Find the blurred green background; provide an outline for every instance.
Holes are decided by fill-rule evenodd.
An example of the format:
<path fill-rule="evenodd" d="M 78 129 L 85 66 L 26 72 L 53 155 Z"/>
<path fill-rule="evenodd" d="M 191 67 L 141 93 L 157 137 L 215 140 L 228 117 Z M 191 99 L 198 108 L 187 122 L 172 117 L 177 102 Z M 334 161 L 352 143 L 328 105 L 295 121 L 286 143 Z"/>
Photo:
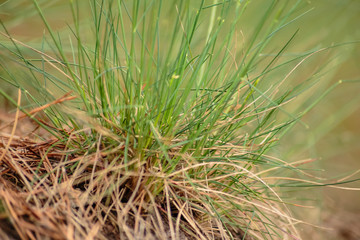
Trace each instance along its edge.
<path fill-rule="evenodd" d="M 321 81 L 291 106 L 297 108 L 296 104 L 303 102 L 309 105 L 312 100 L 311 96 L 325 91 L 340 80 L 345 81 L 328 94 L 302 119 L 310 128 L 306 128 L 300 124 L 296 125 L 279 143 L 275 153 L 282 159 L 290 162 L 308 158 L 314 158 L 319 159 L 310 165 L 319 171 L 312 172 L 332 182 L 350 176 L 348 180 L 360 178 L 360 173 L 356 173 L 360 168 L 360 43 L 355 41 L 360 41 L 360 0 L 315 0 L 302 2 L 297 14 L 306 13 L 278 34 L 268 50 L 279 50 L 295 31 L 300 29 L 294 40 L 285 53 L 295 55 L 315 48 L 327 47 L 341 43 L 349 43 L 321 53 L 304 62 L 292 77 L 295 82 L 304 80 L 323 67 Z M 293 193 L 303 203 L 313 206 L 313 208 L 295 208 L 295 212 L 302 219 L 319 226 L 333 228 L 335 230 L 327 231 L 304 225 L 304 239 L 360 239 L 360 191 L 338 189 L 329 187 L 310 189 L 302 188 Z M 32 1 L 26 0 L 6 1 L 0 0 L 0 19 L 6 26 L 10 34 L 15 38 L 24 42 L 38 44 L 44 33 L 44 27 L 33 6 Z M 72 19 L 67 0 L 57 1 L 39 1 L 54 29 L 61 30 L 67 27 L 66 23 Z M 250 3 L 244 16 L 241 30 L 246 38 L 260 17 L 268 0 L 255 0 Z M 351 188 L 360 188 L 360 182 L 356 181 L 340 186 Z M 0 108 L 8 108 L 9 104 L 0 96 Z M 0 82 L 2 88 L 11 91 L 10 87 Z M 288 1 L 289 9 L 295 1 Z M 214 2 L 206 1 L 206 6 Z M 0 42 L 6 39 L 1 37 Z M 194 0 L 194 5 L 199 0 Z"/>

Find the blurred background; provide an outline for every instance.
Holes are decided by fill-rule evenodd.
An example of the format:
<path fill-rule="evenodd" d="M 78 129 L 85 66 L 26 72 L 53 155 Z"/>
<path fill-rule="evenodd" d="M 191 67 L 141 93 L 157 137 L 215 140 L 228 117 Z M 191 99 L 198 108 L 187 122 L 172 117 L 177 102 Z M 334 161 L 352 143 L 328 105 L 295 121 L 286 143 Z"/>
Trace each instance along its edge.
<path fill-rule="evenodd" d="M 296 54 L 317 48 L 338 46 L 323 52 L 304 62 L 292 77 L 294 82 L 301 81 L 321 70 L 321 80 L 314 87 L 293 103 L 290 107 L 302 109 L 297 104 L 311 105 L 313 100 L 312 95 L 326 92 L 332 85 L 337 84 L 302 120 L 308 127 L 298 124 L 281 140 L 274 151 L 277 156 L 286 161 L 291 162 L 309 158 L 317 159 L 305 168 L 317 169 L 312 174 L 323 177 L 329 183 L 335 183 L 340 180 L 344 181 L 360 179 L 360 121 L 360 0 L 315 0 L 301 2 L 297 15 L 303 15 L 278 34 L 268 50 L 281 48 L 295 31 L 300 30 L 286 52 L 288 54 Z M 317 226 L 301 225 L 305 239 L 360 239 L 360 190 L 360 181 L 354 181 L 341 185 L 332 185 L 310 189 L 305 187 L 296 189 L 292 194 L 302 203 L 312 207 L 294 207 L 296 216 Z M 13 37 L 34 46 L 40 46 L 41 40 L 44 34 L 44 27 L 33 6 L 32 1 L 26 0 L 6 1 L 0 0 L 0 19 Z M 71 21 L 71 13 L 69 9 L 67 0 L 39 1 L 49 21 L 55 30 L 67 29 L 67 21 Z M 255 0 L 250 3 L 244 16 L 243 31 L 244 35 L 251 31 L 254 22 L 259 19 L 268 0 Z M 7 112 L 12 109 L 10 104 L 0 95 L 0 123 L 8 121 L 11 117 Z M 16 91 L 0 80 L 0 87 L 7 92 L 16 96 Z M 1 35 L 0 44 L 8 40 Z M 295 1 L 288 1 L 289 9 Z M 207 1 L 207 5 L 214 2 Z M 5 31 L 2 27 L 1 32 Z"/>

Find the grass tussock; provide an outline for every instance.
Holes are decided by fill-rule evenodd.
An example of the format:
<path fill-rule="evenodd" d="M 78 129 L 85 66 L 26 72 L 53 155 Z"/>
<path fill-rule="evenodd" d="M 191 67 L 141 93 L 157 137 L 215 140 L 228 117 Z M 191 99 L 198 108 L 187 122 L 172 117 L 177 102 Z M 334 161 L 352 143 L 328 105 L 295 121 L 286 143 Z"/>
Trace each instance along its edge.
<path fill-rule="evenodd" d="M 241 30 L 242 17 L 251 1 L 184 1 L 92 1 L 86 2 L 70 1 L 68 12 L 73 17 L 66 30 L 54 31 L 39 1 L 33 0 L 34 8 L 44 24 L 47 34 L 33 46 L 14 38 L 3 24 L 1 49 L 5 52 L 0 54 L 1 80 L 19 90 L 17 102 L 1 88 L 0 93 L 17 108 L 10 134 L 1 133 L 0 184 L 0 220 L 7 229 L 0 227 L 3 238 L 40 239 L 301 239 L 296 226 L 303 221 L 296 220 L 279 190 L 284 182 L 316 184 L 316 178 L 299 167 L 313 160 L 288 163 L 268 154 L 268 150 L 275 146 L 279 138 L 298 122 L 306 126 L 300 119 L 313 105 L 305 107 L 302 112 L 292 112 L 286 106 L 315 83 L 318 72 L 289 90 L 284 85 L 300 65 L 315 55 L 327 50 L 323 48 L 300 53 L 291 59 L 282 56 L 299 31 L 294 31 L 280 48 L 270 54 L 263 54 L 276 34 L 298 19 L 297 10 L 302 1 L 292 4 L 270 1 L 257 15 L 252 32 L 245 35 Z M 15 134 L 17 126 L 27 118 L 48 133 L 37 135 L 35 130 L 26 138 Z"/>
<path fill-rule="evenodd" d="M 236 239 L 251 239 L 252 235 L 260 238 L 266 234 L 276 234 L 277 229 L 285 230 L 290 225 L 297 221 L 290 216 L 277 194 L 254 171 L 244 167 L 248 162 L 233 157 L 238 156 L 244 157 L 250 153 L 249 148 L 223 144 L 220 148 L 214 148 L 218 153 L 225 152 L 220 158 L 215 155 L 200 162 L 188 154 L 179 153 L 180 148 L 173 147 L 169 157 L 181 156 L 181 160 L 171 173 L 166 173 L 163 169 L 147 162 L 141 163 L 134 155 L 126 165 L 122 160 L 125 144 L 107 147 L 106 138 L 100 134 L 96 143 L 78 151 L 69 147 L 85 141 L 81 131 L 69 133 L 67 142 L 54 138 L 37 141 L 8 134 L 1 135 L 3 149 L 0 196 L 4 213 L 2 222 L 14 227 L 16 231 L 15 235 L 25 239 L 110 239 L 223 239 L 229 236 Z M 269 190 L 274 199 L 262 193 Z M 254 209 L 258 209 L 263 215 L 254 215 Z M 269 224 L 268 229 L 274 228 L 273 232 L 264 229 L 265 224 Z M 154 158 L 162 152 L 154 152 Z"/>

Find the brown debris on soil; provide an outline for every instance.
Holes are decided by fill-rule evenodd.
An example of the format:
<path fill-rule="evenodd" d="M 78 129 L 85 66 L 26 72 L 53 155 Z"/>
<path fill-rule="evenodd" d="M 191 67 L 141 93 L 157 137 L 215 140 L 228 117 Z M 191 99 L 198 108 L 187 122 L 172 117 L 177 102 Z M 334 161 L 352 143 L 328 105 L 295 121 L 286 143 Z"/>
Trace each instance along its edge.
<path fill-rule="evenodd" d="M 95 236 L 100 229 L 91 219 L 86 217 L 85 209 L 77 208 L 77 199 L 80 193 L 72 187 L 65 179 L 60 182 L 56 182 L 58 172 L 65 169 L 56 167 L 64 156 L 61 150 L 65 146 L 54 139 L 43 141 L 35 141 L 5 134 L 1 134 L 0 139 L 0 147 L 3 157 L 0 161 L 0 205 L 3 209 L 1 221 L 5 222 L 9 220 L 20 239 L 72 239 L 68 236 L 75 236 L 76 240 L 88 236 L 89 231 Z M 12 140 L 5 154 L 3 154 L 11 136 Z M 3 233 L 8 230 L 2 229 Z M 48 178 L 43 176 L 48 174 Z"/>
<path fill-rule="evenodd" d="M 73 156 L 65 151 L 65 144 L 54 138 L 50 138 L 49 134 L 24 115 L 20 116 L 19 112 L 11 114 L 0 112 L 0 224 L 0 239 L 86 239 L 93 239 L 95 235 L 100 239 L 107 239 L 99 231 L 100 227 L 94 220 L 78 202 L 80 191 L 73 188 L 67 177 L 66 165 L 61 165 L 65 158 L 72 158 Z M 51 105 L 52 103 L 29 113 L 34 114 Z M 39 136 L 46 137 L 46 140 L 41 140 Z M 67 95 L 62 99 L 67 100 Z M 60 173 L 63 177 L 60 181 Z"/>

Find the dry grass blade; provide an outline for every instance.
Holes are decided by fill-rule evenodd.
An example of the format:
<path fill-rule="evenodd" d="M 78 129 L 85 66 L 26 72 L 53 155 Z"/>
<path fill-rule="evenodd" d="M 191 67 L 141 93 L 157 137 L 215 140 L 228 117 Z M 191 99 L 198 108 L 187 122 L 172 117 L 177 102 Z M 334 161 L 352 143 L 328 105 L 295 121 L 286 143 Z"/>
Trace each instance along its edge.
<path fill-rule="evenodd" d="M 19 114 L 20 110 L 18 107 L 17 109 L 13 126 L 9 140 L 6 145 L 4 149 L 2 151 L 0 158 L 0 164 L 3 159 L 5 155 L 7 152 L 12 140 L 15 133 L 16 128 L 19 118 Z M 19 88 L 18 93 L 18 103 L 17 101 L 18 106 L 20 106 L 21 100 L 21 91 Z"/>

